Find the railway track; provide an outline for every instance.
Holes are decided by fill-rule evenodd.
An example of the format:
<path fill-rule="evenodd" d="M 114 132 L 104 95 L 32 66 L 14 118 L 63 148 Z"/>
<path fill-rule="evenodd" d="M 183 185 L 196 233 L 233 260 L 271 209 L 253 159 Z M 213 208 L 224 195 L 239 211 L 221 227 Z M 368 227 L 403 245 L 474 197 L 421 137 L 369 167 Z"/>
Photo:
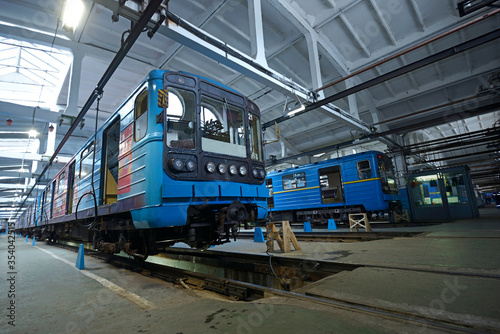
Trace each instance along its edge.
<path fill-rule="evenodd" d="M 330 232 L 325 230 L 325 232 L 301 232 L 293 231 L 298 241 L 304 241 L 331 242 L 357 242 L 396 238 L 411 237 L 424 233 L 422 232 L 394 232 L 390 231 L 384 232 L 358 232 L 342 231 Z M 254 238 L 254 232 L 238 232 L 238 238 L 246 239 L 250 239 Z M 265 228 L 263 228 L 263 234 L 266 236 Z"/>
<path fill-rule="evenodd" d="M 215 268 L 224 268 L 222 277 L 204 272 L 182 269 L 151 262 L 138 262 L 127 257 L 98 253 L 87 249 L 85 254 L 102 259 L 114 266 L 126 269 L 148 276 L 157 278 L 192 289 L 205 289 L 224 295 L 236 300 L 250 301 L 273 296 L 278 296 L 327 306 L 397 321 L 407 324 L 419 325 L 448 332 L 467 333 L 489 333 L 495 331 L 490 328 L 480 328 L 471 324 L 430 317 L 415 313 L 318 295 L 313 293 L 299 293 L 291 291 L 298 286 L 344 271 L 348 271 L 363 267 L 408 270 L 419 272 L 428 272 L 446 275 L 459 275 L 500 279 L 500 275 L 484 275 L 478 274 L 386 266 L 372 266 L 365 264 L 356 264 L 288 258 L 284 257 L 211 251 L 200 251 L 191 249 L 171 248 L 165 253 L 151 257 L 160 263 L 163 259 L 193 263 L 200 267 Z M 245 281 L 242 273 L 252 277 L 257 283 Z M 78 247 L 70 246 L 61 246 L 76 251 Z"/>

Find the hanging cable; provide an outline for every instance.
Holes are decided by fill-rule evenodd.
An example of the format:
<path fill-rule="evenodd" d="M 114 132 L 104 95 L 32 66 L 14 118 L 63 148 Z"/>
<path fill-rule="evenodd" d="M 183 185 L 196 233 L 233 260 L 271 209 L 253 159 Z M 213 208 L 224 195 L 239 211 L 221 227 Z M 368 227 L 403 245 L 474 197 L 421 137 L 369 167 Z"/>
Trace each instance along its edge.
<path fill-rule="evenodd" d="M 269 253 L 272 251 L 272 246 L 273 240 L 269 238 L 266 242 L 266 253 L 269 257 L 269 265 L 272 272 L 278 281 L 281 287 L 286 290 L 289 290 L 289 284 L 283 279 L 278 276 L 274 270 L 272 263 L 272 258 L 273 254 Z M 270 236 L 272 231 L 268 225 L 272 222 L 269 213 L 268 209 L 262 206 L 258 205 L 256 206 L 263 209 L 267 212 L 266 213 L 263 218 L 267 220 L 267 223 L 265 224 L 266 232 L 266 236 Z"/>
<path fill-rule="evenodd" d="M 98 119 L 99 112 L 100 106 L 100 101 L 102 98 L 103 94 L 102 90 L 97 92 L 97 100 L 95 122 L 94 136 L 93 147 L 93 153 L 91 175 L 91 190 L 83 194 L 78 200 L 75 212 L 75 219 L 78 224 L 78 209 L 80 204 L 82 200 L 85 196 L 89 195 L 93 197 L 94 205 L 94 218 L 92 222 L 86 225 L 81 225 L 86 227 L 90 230 L 93 229 L 98 222 L 98 208 L 96 194 L 95 196 L 94 178 L 95 158 L 97 146 L 96 145 L 97 141 Z"/>

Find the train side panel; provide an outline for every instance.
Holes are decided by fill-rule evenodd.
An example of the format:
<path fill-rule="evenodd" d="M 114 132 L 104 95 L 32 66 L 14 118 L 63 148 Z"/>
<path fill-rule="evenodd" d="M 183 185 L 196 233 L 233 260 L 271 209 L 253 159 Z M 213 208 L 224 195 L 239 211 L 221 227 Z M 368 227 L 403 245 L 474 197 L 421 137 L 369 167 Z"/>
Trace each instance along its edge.
<path fill-rule="evenodd" d="M 302 166 L 270 174 L 269 177 L 272 181 L 273 200 L 270 206 L 273 212 L 286 215 L 287 219 L 314 219 L 324 221 L 328 218 L 339 218 L 346 220 L 346 213 L 365 212 L 387 212 L 399 199 L 398 194 L 384 193 L 380 174 L 381 164 L 379 160 L 384 156 L 379 152 L 371 151 L 350 156 L 329 160 L 314 164 Z"/>

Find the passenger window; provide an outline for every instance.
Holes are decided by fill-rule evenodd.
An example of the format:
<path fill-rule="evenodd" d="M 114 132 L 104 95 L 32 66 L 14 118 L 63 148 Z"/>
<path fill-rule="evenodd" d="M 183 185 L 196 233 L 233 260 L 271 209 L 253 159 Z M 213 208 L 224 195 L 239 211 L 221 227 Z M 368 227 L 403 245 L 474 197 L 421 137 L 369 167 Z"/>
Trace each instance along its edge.
<path fill-rule="evenodd" d="M 370 164 L 369 160 L 361 160 L 363 161 L 358 161 L 357 164 L 358 177 L 360 180 L 364 179 L 368 179 L 372 178 L 372 173 Z"/>
<path fill-rule="evenodd" d="M 134 112 L 134 128 L 135 126 L 134 137 L 135 141 L 138 141 L 144 137 L 147 131 L 147 125 L 148 115 L 147 111 L 148 105 L 148 94 L 147 90 L 142 91 L 137 97 L 135 101 Z"/>
<path fill-rule="evenodd" d="M 92 169 L 93 157 L 93 142 L 91 142 L 87 147 L 81 154 L 80 172 L 79 177 L 81 179 L 85 178 L 87 176 L 91 173 Z"/>
<path fill-rule="evenodd" d="M 60 175 L 58 182 L 57 194 L 61 194 L 66 191 L 66 171 L 63 171 Z"/>
<path fill-rule="evenodd" d="M 283 176 L 282 179 L 283 186 L 283 190 L 287 190 L 306 187 L 306 177 L 305 172 L 299 172 L 301 173 L 296 173 L 288 175 Z"/>

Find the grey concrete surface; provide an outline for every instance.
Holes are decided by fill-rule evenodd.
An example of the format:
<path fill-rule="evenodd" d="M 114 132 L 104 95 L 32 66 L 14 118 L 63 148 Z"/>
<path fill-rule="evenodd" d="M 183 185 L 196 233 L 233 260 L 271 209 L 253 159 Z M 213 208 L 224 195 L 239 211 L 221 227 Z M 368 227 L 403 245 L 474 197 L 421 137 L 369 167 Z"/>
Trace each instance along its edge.
<path fill-rule="evenodd" d="M 175 334 L 206 333 L 413 333 L 421 331 L 427 333 L 444 333 L 420 325 L 390 320 L 359 313 L 283 298 L 270 298 L 254 302 L 237 302 L 206 292 L 190 290 L 152 278 L 110 266 L 101 260 L 85 257 L 85 269 L 80 271 L 75 268 L 77 253 L 37 242 L 33 247 L 31 238 L 27 244 L 24 238 L 15 241 L 15 265 L 13 269 L 8 267 L 8 249 L 7 236 L 0 236 L 0 271 L 16 278 L 12 285 L 6 276 L 0 285 L 1 333 L 170 333 Z M 9 324 L 11 312 L 8 307 L 15 302 L 15 326 Z M 7 274 L 14 270 L 15 274 Z"/>

